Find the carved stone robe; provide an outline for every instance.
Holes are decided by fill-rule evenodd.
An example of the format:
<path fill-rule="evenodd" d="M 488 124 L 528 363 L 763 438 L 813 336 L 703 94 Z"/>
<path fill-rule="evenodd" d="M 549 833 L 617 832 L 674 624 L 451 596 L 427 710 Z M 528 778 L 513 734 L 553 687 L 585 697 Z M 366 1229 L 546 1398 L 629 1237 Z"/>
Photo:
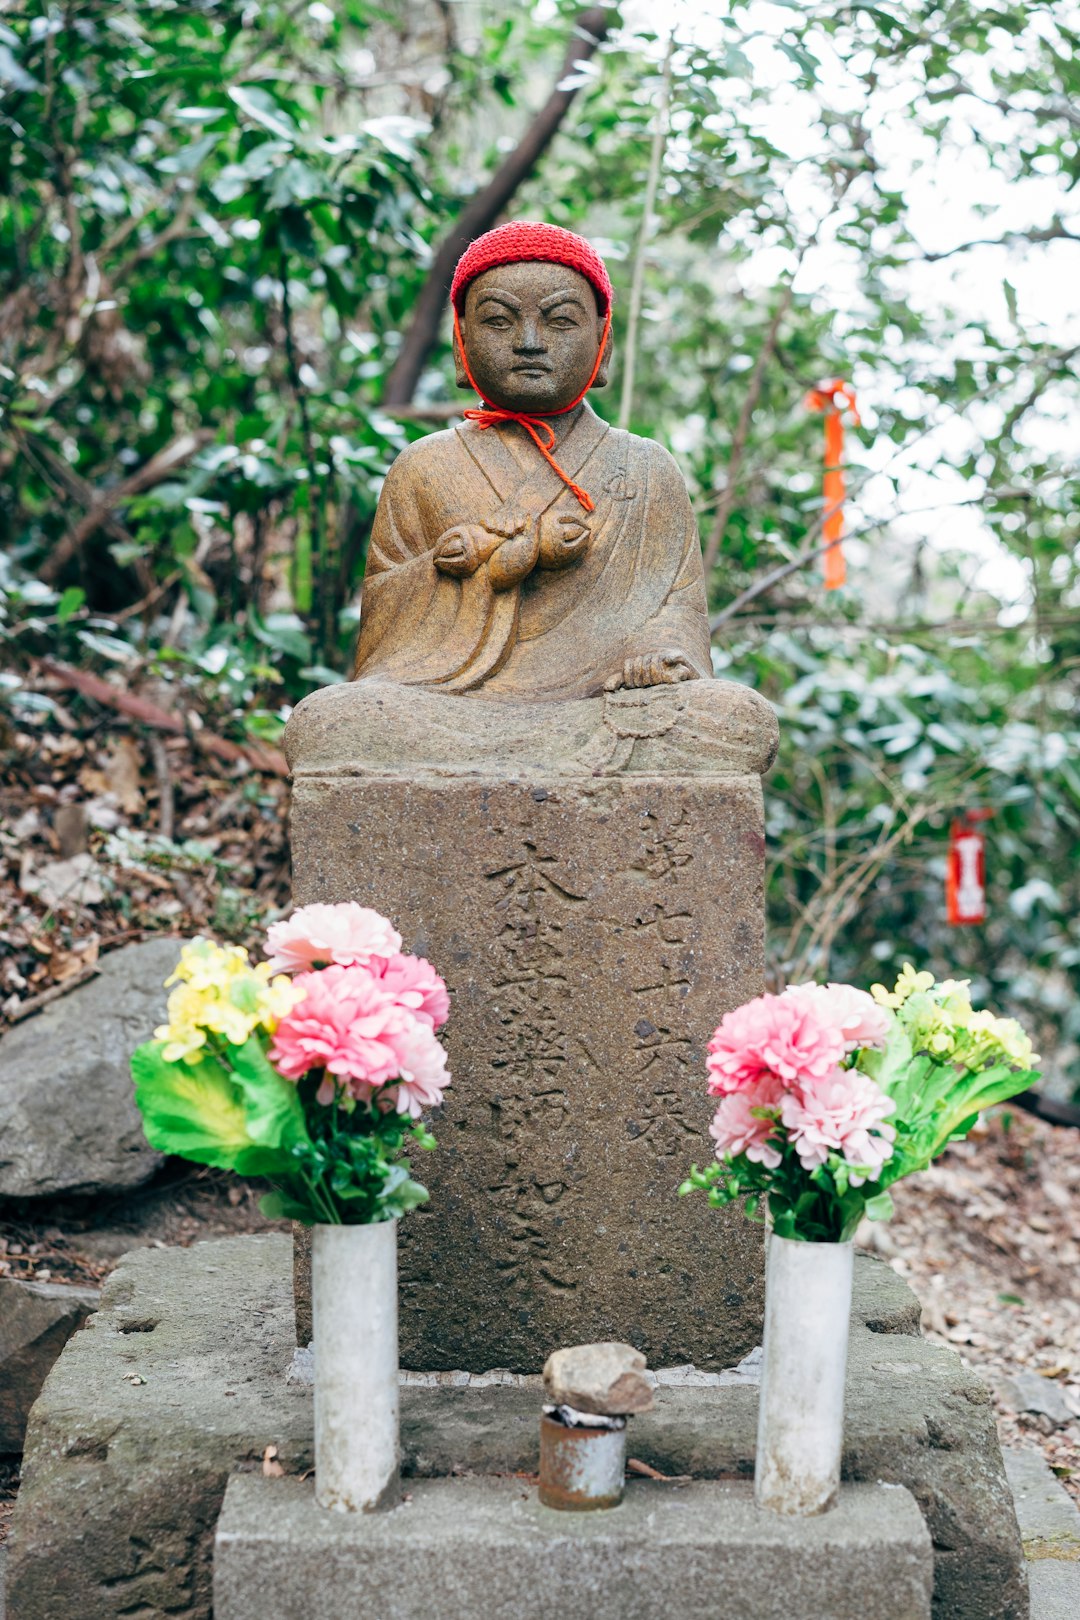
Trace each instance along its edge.
<path fill-rule="evenodd" d="M 402 453 L 390 469 L 380 500 L 369 547 L 355 676 L 511 701 L 562 700 L 595 696 L 630 657 L 669 650 L 681 652 L 703 678 L 711 674 L 707 613 L 700 545 L 686 489 L 673 459 L 656 443 L 607 427 L 586 404 L 554 453 L 565 471 L 592 495 L 596 510 L 586 513 L 517 424 L 481 429 L 471 423 L 427 437 Z M 492 582 L 490 559 L 464 579 L 442 573 L 432 561 L 436 545 L 453 530 L 513 535 L 534 530 L 539 523 L 536 566 L 520 583 L 501 590 Z"/>

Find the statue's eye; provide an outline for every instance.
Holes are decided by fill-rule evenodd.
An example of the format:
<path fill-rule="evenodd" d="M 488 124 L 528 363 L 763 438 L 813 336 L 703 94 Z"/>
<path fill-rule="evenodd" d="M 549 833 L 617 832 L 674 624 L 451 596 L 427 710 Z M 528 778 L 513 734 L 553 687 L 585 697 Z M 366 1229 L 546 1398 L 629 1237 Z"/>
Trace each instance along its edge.
<path fill-rule="evenodd" d="M 508 317 L 492 315 L 484 318 L 483 324 L 487 326 L 499 329 L 506 329 L 510 324 Z"/>
<path fill-rule="evenodd" d="M 557 315 L 550 320 L 549 324 L 558 328 L 575 328 L 579 323 L 572 316 L 562 315 Z"/>

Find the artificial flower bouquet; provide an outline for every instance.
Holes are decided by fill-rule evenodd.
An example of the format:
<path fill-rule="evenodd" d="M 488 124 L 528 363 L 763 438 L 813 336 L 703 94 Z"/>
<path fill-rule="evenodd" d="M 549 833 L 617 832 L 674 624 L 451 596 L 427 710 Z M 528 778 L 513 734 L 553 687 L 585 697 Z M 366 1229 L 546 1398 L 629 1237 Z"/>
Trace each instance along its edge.
<path fill-rule="evenodd" d="M 886 1220 L 893 1211 L 888 1188 L 903 1177 L 926 1168 L 951 1140 L 965 1136 L 983 1110 L 1029 1087 L 1038 1077 L 1030 1040 L 1016 1021 L 972 1009 L 968 981 L 937 981 L 905 964 L 892 991 L 875 984 L 869 994 L 849 985 L 809 983 L 759 997 L 723 1017 L 708 1047 L 709 1093 L 721 1099 L 709 1132 L 716 1142 L 716 1162 L 692 1171 L 679 1193 L 704 1190 L 715 1207 L 745 1198 L 747 1214 L 768 1220 L 777 1237 L 815 1242 L 847 1242 L 863 1217 Z"/>
<path fill-rule="evenodd" d="M 401 952 L 401 936 L 379 912 L 351 903 L 303 906 L 267 931 L 268 960 L 252 963 L 245 949 L 199 938 L 183 946 L 168 1003 L 168 1023 L 133 1054 L 132 1072 L 147 1139 L 159 1151 L 271 1181 L 273 1189 L 261 1202 L 263 1213 L 311 1224 L 358 1225 L 394 1219 L 427 1199 L 426 1190 L 413 1179 L 403 1153 L 410 1141 L 429 1149 L 436 1141 L 419 1121 L 422 1110 L 439 1105 L 450 1081 L 445 1052 L 435 1033 L 448 1018 L 449 1000 L 445 984 L 428 961 Z"/>

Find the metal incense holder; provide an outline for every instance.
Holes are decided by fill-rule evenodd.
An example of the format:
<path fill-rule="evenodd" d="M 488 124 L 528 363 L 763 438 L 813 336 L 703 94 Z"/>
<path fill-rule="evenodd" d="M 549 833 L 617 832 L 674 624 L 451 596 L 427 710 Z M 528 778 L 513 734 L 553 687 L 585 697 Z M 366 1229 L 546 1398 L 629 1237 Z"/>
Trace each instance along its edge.
<path fill-rule="evenodd" d="M 543 1505 L 557 1510 L 584 1511 L 612 1508 L 621 1502 L 624 1490 L 626 1446 L 626 1417 L 579 1413 L 568 1407 L 545 1406 L 540 1425 L 540 1461 L 539 1500 Z"/>

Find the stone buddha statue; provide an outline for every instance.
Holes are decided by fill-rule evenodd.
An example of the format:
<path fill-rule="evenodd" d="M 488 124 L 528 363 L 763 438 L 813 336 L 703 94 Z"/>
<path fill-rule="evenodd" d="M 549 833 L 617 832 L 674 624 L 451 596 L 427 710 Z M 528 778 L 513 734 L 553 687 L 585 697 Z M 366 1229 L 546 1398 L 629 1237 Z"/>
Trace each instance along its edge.
<path fill-rule="evenodd" d="M 464 424 L 413 443 L 392 465 L 382 492 L 369 545 L 353 685 L 318 699 L 336 761 L 351 752 L 357 767 L 377 771 L 401 764 L 401 738 L 408 736 L 410 762 L 439 771 L 541 769 L 571 774 L 654 769 L 763 771 L 775 751 L 775 722 L 768 705 L 745 687 L 712 680 L 701 551 L 687 491 L 674 460 L 659 444 L 607 426 L 586 401 L 589 388 L 605 386 L 611 358 L 611 283 L 601 257 L 582 238 L 549 224 L 515 223 L 497 228 L 473 243 L 458 263 L 451 294 L 458 382 L 477 391 L 484 406 L 466 411 Z M 294 726 L 310 727 L 301 704 Z"/>
<path fill-rule="evenodd" d="M 451 290 L 459 380 L 480 397 L 461 425 L 411 445 L 388 471 L 370 539 L 354 680 L 313 693 L 297 706 L 284 738 L 294 780 L 291 829 L 295 903 L 356 899 L 391 916 L 411 949 L 437 963 L 452 992 L 446 1041 L 453 1081 L 437 1127 L 439 1148 L 418 1171 L 432 1198 L 401 1231 L 401 1357 L 408 1368 L 537 1370 L 558 1345 L 620 1339 L 644 1349 L 652 1365 L 730 1366 L 760 1339 L 763 1266 L 761 1235 L 738 1211 L 691 1207 L 674 1195 L 690 1161 L 709 1157 L 705 1046 L 721 1015 L 763 989 L 764 859 L 762 775 L 776 751 L 774 711 L 752 689 L 713 678 L 701 550 L 687 492 L 673 459 L 657 444 L 606 425 L 585 397 L 605 382 L 611 354 L 611 285 L 601 258 L 581 237 L 545 224 L 511 224 L 480 237 L 460 259 Z M 297 1318 L 302 1341 L 311 1328 L 303 1246 L 297 1249 Z"/>

